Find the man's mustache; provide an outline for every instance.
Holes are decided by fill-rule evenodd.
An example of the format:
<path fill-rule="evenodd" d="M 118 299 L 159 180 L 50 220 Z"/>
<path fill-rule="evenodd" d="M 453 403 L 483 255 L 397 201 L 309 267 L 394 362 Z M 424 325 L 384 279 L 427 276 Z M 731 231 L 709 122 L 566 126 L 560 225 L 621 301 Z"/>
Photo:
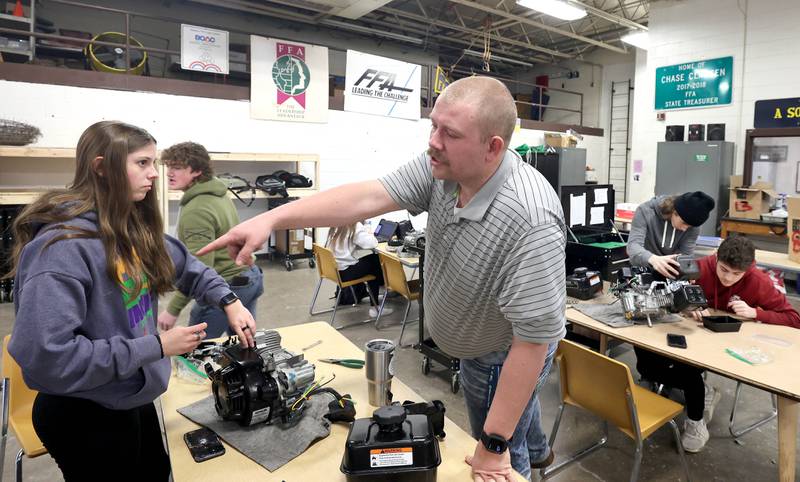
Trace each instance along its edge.
<path fill-rule="evenodd" d="M 447 162 L 446 158 L 436 150 L 432 148 L 427 149 L 427 154 L 431 157 L 433 157 L 440 161 Z"/>

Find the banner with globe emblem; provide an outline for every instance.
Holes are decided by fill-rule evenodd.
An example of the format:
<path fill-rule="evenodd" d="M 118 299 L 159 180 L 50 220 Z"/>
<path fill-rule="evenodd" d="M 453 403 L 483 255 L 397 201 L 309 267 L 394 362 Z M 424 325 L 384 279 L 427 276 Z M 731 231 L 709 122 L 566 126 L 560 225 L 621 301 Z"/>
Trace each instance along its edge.
<path fill-rule="evenodd" d="M 327 122 L 328 114 L 328 48 L 302 43 L 262 37 L 252 35 L 251 40 L 251 118 L 300 122 Z"/>

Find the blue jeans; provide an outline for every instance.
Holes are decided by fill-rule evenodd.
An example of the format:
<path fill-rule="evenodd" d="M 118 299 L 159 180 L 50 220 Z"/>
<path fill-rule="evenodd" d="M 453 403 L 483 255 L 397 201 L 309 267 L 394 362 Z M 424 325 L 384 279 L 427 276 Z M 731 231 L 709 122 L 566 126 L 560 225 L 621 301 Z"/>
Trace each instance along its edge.
<path fill-rule="evenodd" d="M 234 333 L 230 329 L 227 317 L 224 311 L 215 305 L 203 305 L 199 303 L 195 303 L 190 312 L 189 326 L 196 325 L 202 322 L 209 323 L 206 329 L 207 337 L 212 338 L 219 337 L 226 333 L 230 335 Z M 263 274 L 261 270 L 258 266 L 254 265 L 248 269 L 241 272 L 239 276 L 245 276 L 249 279 L 247 283 L 239 286 L 230 286 L 231 290 L 238 296 L 243 304 L 255 317 L 256 313 L 257 299 L 264 292 L 263 283 Z"/>
<path fill-rule="evenodd" d="M 558 343 L 549 344 L 543 369 L 538 376 L 538 382 L 528 404 L 521 415 L 510 444 L 511 463 L 513 468 L 526 478 L 530 480 L 531 464 L 544 460 L 549 454 L 548 441 L 541 425 L 541 410 L 537 395 L 549 373 Z M 502 367 L 509 352 L 493 352 L 474 359 L 461 359 L 460 376 L 473 437 L 478 439 L 483 428 L 495 392 Z"/>

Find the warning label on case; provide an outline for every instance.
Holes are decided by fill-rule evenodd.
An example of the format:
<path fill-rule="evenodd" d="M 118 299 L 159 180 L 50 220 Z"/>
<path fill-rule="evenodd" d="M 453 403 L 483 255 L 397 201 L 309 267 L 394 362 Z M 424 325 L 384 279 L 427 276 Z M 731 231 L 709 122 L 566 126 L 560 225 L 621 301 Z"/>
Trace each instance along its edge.
<path fill-rule="evenodd" d="M 413 452 L 411 447 L 403 447 L 399 448 L 395 448 L 375 449 L 370 451 L 370 465 L 372 468 L 398 466 L 413 465 Z"/>

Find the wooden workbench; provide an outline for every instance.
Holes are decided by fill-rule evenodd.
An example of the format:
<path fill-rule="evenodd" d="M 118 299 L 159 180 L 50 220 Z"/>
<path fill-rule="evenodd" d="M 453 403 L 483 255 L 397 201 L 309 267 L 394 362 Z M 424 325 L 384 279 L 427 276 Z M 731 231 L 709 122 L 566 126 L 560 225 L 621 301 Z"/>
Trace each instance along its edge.
<path fill-rule="evenodd" d="M 200 463 L 194 462 L 183 440 L 183 434 L 201 427 L 180 414 L 176 410 L 210 394 L 210 383 L 198 385 L 173 377 L 167 391 L 161 398 L 161 402 L 173 477 L 176 482 L 187 481 L 195 482 L 233 480 L 258 481 L 345 481 L 345 476 L 339 470 L 349 427 L 340 423 L 333 424 L 329 436 L 313 444 L 301 455 L 279 469 L 271 473 L 227 444 L 225 455 Z M 356 404 L 357 418 L 369 417 L 376 408 L 368 405 L 367 382 L 364 369 L 355 369 L 314 362 L 320 358 L 364 358 L 364 352 L 324 321 L 276 329 L 281 334 L 283 347 L 296 353 L 319 339 L 323 342 L 304 352 L 308 361 L 315 363 L 317 379 L 328 379 L 332 373 L 337 376 L 330 386 L 342 394 L 350 393 Z M 464 457 L 473 453 L 476 446 L 476 440 L 447 418 L 445 424 L 446 437 L 440 444 L 442 462 L 437 471 L 438 480 L 447 481 L 472 480 L 470 468 L 464 461 Z M 392 391 L 396 400 L 424 401 L 396 377 L 392 380 Z"/>

